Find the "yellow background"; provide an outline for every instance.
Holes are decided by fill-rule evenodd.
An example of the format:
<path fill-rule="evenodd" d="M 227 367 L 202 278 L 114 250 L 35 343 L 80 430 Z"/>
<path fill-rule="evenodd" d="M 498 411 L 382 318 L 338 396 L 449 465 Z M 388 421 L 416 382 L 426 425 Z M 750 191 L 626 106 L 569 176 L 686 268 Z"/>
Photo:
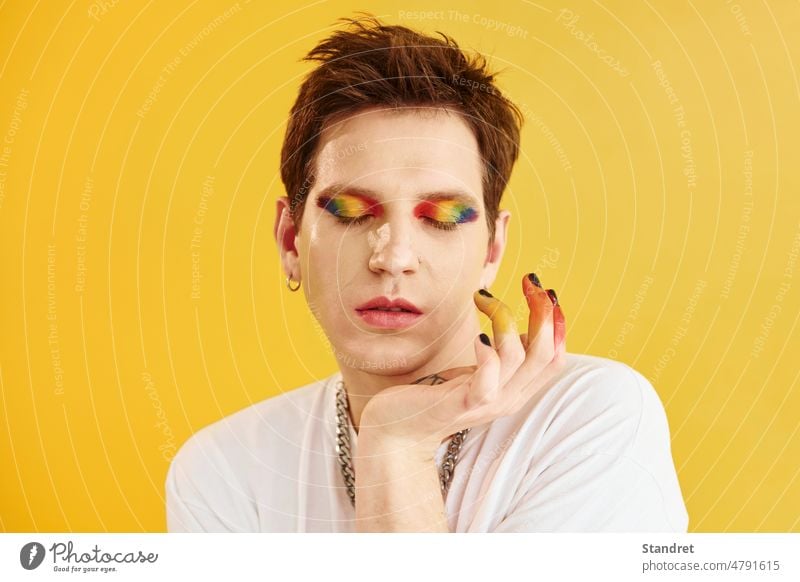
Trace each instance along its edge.
<path fill-rule="evenodd" d="M 334 360 L 300 295 L 286 291 L 272 235 L 274 200 L 283 193 L 277 166 L 286 117 L 307 64 L 298 61 L 341 18 L 365 7 L 351 2 L 34 2 L 6 0 L 0 4 L 0 310 L 0 442 L 2 531 L 164 531 L 163 483 L 170 456 L 193 432 L 233 411 L 334 372 Z M 453 35 L 464 48 L 485 52 L 501 70 L 500 85 L 527 115 L 522 154 L 503 205 L 514 213 L 510 244 L 494 293 L 521 309 L 519 278 L 532 269 L 559 294 L 568 321 L 568 350 L 618 359 L 641 371 L 657 388 L 669 416 L 674 456 L 693 531 L 800 531 L 798 319 L 800 312 L 800 206 L 798 168 L 800 145 L 800 8 L 793 1 L 463 2 L 370 2 L 369 9 L 389 22 Z"/>

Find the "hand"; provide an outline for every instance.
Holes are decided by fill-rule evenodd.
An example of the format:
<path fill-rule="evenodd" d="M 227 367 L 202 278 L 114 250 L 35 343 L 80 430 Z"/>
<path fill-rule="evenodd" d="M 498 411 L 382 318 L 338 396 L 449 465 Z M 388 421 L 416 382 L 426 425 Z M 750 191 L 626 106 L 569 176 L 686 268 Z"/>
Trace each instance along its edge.
<path fill-rule="evenodd" d="M 392 386 L 372 397 L 362 413 L 360 429 L 373 438 L 384 439 L 395 446 L 408 447 L 430 457 L 444 439 L 462 429 L 487 423 L 516 411 L 528 401 L 563 367 L 566 352 L 565 337 L 566 329 L 564 316 L 560 305 L 555 305 L 548 294 L 525 276 L 522 285 L 530 312 L 527 332 L 519 336 L 510 307 L 485 292 L 475 292 L 474 298 L 477 308 L 491 318 L 494 340 L 491 346 L 484 345 L 479 336 L 473 341 L 478 367 L 451 369 L 436 375 L 441 383 L 429 385 L 432 377 L 423 378 L 416 384 Z"/>

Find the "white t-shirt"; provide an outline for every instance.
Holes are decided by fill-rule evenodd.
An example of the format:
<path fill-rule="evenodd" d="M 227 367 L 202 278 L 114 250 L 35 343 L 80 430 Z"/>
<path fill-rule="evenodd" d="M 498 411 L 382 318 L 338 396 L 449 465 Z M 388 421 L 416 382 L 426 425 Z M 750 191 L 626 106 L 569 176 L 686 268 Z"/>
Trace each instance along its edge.
<path fill-rule="evenodd" d="M 686 532 L 688 517 L 671 455 L 669 428 L 663 406 L 653 387 L 642 375 L 624 363 L 590 355 L 566 353 L 566 364 L 559 375 L 517 412 L 473 428 L 464 441 L 445 504 L 450 532 L 642 531 Z M 327 378 L 255 404 L 199 430 L 183 445 L 171 463 L 166 479 L 167 531 L 246 532 L 354 532 L 354 512 L 342 478 L 335 448 L 335 391 L 340 372 Z M 439 467 L 447 445 L 445 440 L 434 456 Z M 355 455 L 358 437 L 351 426 L 351 448 Z"/>

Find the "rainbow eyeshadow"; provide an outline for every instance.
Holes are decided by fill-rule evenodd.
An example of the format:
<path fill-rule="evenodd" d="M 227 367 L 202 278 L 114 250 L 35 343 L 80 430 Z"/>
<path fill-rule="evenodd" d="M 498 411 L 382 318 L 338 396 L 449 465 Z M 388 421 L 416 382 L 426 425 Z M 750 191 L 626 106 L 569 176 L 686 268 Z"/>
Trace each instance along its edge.
<path fill-rule="evenodd" d="M 329 212 L 333 215 L 340 218 L 357 218 L 369 214 L 376 216 L 382 216 L 382 208 L 376 200 L 358 194 L 342 193 L 333 197 L 321 196 L 317 199 L 317 206 Z"/>
<path fill-rule="evenodd" d="M 467 223 L 476 220 L 478 216 L 476 210 L 470 206 L 456 199 L 443 199 L 439 200 L 424 201 L 415 208 L 415 217 L 423 216 L 435 221 L 443 223 L 458 224 Z"/>

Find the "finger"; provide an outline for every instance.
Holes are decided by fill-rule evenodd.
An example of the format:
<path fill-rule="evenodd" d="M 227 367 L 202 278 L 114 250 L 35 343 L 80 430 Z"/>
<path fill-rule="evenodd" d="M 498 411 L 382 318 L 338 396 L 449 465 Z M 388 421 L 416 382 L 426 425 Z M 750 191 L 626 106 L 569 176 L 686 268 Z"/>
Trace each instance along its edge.
<path fill-rule="evenodd" d="M 559 303 L 554 309 L 553 315 L 554 335 L 554 345 L 557 349 L 561 346 L 565 346 L 566 340 L 566 326 L 565 319 L 561 305 Z"/>
<path fill-rule="evenodd" d="M 492 346 L 484 343 L 490 341 L 484 333 L 476 338 L 474 347 L 477 361 L 477 366 L 469 384 L 469 388 L 465 395 L 464 404 L 465 414 L 490 403 L 499 397 L 499 393 L 501 388 L 500 379 L 501 363 L 498 354 Z"/>
<path fill-rule="evenodd" d="M 561 305 L 560 304 L 555 307 L 553 315 L 554 321 L 554 331 L 555 359 L 559 361 L 559 364 L 563 363 L 566 353 L 566 326 L 565 319 Z"/>
<path fill-rule="evenodd" d="M 526 367 L 532 366 L 539 369 L 547 365 L 555 356 L 556 346 L 554 335 L 554 305 L 552 299 L 544 289 L 534 283 L 532 277 L 527 276 L 523 278 L 523 290 L 530 309 L 526 350 L 527 354 L 525 362 Z"/>
<path fill-rule="evenodd" d="M 547 367 L 553 362 L 556 355 L 554 332 L 554 304 L 549 294 L 540 286 L 538 278 L 533 274 L 525 276 L 522 281 L 522 288 L 530 310 L 528 331 L 525 335 L 525 357 L 506 386 L 511 405 L 513 409 L 526 402 L 543 386 L 555 370 Z"/>
<path fill-rule="evenodd" d="M 474 299 L 477 307 L 491 319 L 494 343 L 500 358 L 504 372 L 512 373 L 524 359 L 525 351 L 520 341 L 512 310 L 503 302 L 491 295 L 488 291 L 482 289 L 474 294 Z"/>
<path fill-rule="evenodd" d="M 542 320 L 547 316 L 547 310 L 552 303 L 540 283 L 538 278 L 533 272 L 523 277 L 522 284 L 522 288 L 529 310 L 528 326 L 527 336 L 528 340 L 527 347 L 530 347 L 532 342 L 536 339 L 540 329 Z"/>

